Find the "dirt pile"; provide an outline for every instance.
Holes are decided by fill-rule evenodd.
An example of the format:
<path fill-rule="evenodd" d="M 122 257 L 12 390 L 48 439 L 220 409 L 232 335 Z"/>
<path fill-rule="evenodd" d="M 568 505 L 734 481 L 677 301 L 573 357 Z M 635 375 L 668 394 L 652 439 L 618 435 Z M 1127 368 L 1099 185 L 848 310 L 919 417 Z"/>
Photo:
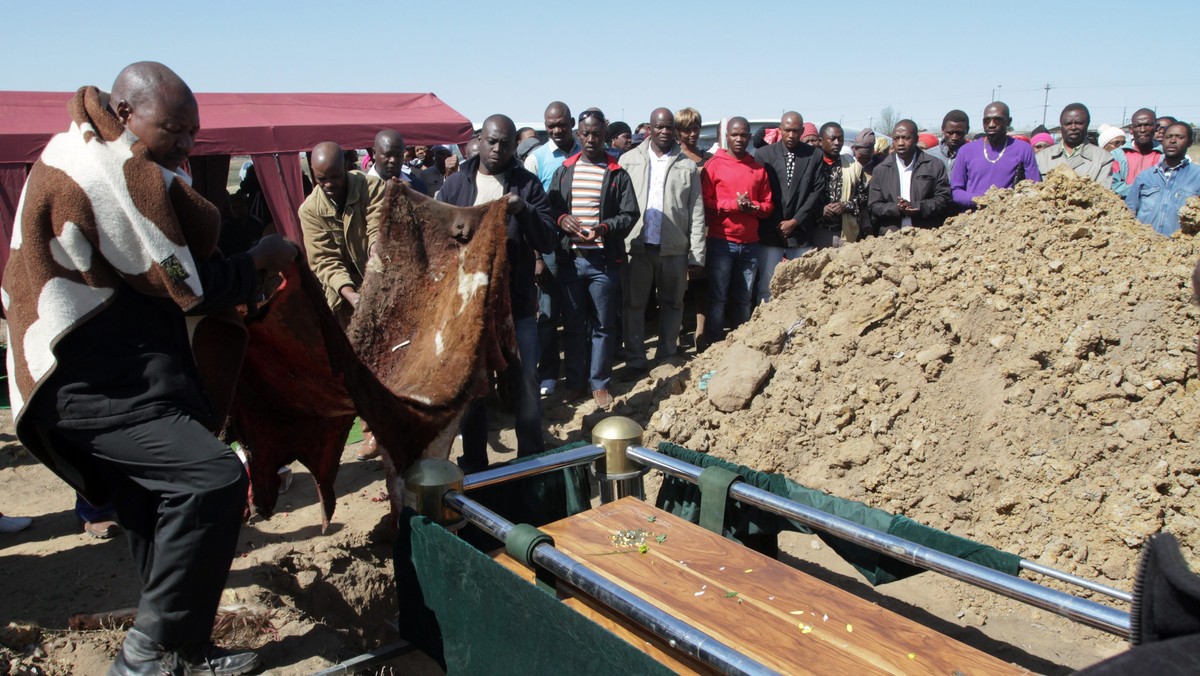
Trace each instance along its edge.
<path fill-rule="evenodd" d="M 1180 225 L 1181 231 L 1186 234 L 1194 235 L 1200 232 L 1200 197 L 1193 196 L 1187 199 L 1184 205 L 1179 211 Z"/>
<path fill-rule="evenodd" d="M 695 360 L 683 374 L 682 391 L 660 403 L 649 422 L 649 442 L 663 439 L 764 470 L 781 472 L 806 485 L 871 504 L 1077 574 L 1129 589 L 1140 542 L 1164 527 L 1179 536 L 1191 561 L 1200 558 L 1200 440 L 1200 387 L 1194 353 L 1200 316 L 1188 283 L 1200 248 L 1189 236 L 1163 238 L 1136 222 L 1118 197 L 1093 183 L 1055 172 L 1044 183 L 988 192 L 978 212 L 958 217 L 937 231 L 909 231 L 803 257 L 778 268 L 771 302 L 757 309 L 752 320 Z M 725 386 L 723 380 L 747 380 L 737 374 L 746 357 L 727 358 L 737 350 L 751 350 L 769 360 L 770 377 L 757 390 Z M 741 406 L 730 404 L 730 392 L 742 394 Z"/>

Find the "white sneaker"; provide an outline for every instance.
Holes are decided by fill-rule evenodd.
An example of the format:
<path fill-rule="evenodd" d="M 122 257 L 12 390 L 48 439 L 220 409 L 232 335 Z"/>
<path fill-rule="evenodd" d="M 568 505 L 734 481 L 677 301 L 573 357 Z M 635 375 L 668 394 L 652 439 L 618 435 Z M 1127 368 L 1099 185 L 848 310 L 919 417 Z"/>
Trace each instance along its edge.
<path fill-rule="evenodd" d="M 13 517 L 0 515 L 0 533 L 15 533 L 23 530 L 29 527 L 32 523 L 32 518 L 28 517 Z"/>
<path fill-rule="evenodd" d="M 540 387 L 540 392 L 541 396 L 545 396 L 554 395 L 556 388 L 556 380 L 541 380 Z"/>

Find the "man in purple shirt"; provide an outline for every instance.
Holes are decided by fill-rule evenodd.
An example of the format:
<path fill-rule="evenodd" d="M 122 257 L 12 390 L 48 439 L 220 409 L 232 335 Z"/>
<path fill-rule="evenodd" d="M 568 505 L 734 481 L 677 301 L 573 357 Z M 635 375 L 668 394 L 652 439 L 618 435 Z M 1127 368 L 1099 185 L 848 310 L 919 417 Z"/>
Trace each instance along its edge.
<path fill-rule="evenodd" d="M 961 148 L 951 174 L 953 201 L 964 208 L 975 209 L 974 198 L 984 194 L 990 187 L 1012 188 L 1019 180 L 1028 179 L 1038 182 L 1041 178 L 1032 147 L 1026 142 L 1010 138 L 1008 134 L 1011 118 L 1009 106 L 1002 102 L 994 102 L 985 108 L 983 116 L 984 137 L 967 144 Z"/>

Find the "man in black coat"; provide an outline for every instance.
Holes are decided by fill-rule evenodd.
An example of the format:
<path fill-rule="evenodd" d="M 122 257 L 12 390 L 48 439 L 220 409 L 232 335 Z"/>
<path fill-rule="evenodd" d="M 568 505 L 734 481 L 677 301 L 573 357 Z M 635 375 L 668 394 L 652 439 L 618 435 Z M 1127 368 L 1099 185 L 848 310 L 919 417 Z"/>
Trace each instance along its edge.
<path fill-rule="evenodd" d="M 814 147 L 801 142 L 804 120 L 798 112 L 786 112 L 781 119 L 780 128 L 781 142 L 758 149 L 755 158 L 765 167 L 776 206 L 769 217 L 762 220 L 759 227 L 760 259 L 760 275 L 758 285 L 758 300 L 763 303 L 770 299 L 769 285 L 778 264 L 785 259 L 795 259 L 812 248 L 806 234 L 807 230 L 819 214 L 825 186 L 825 173 L 819 170 L 821 157 Z"/>
<path fill-rule="evenodd" d="M 951 212 L 952 194 L 945 166 L 941 161 L 920 150 L 916 145 L 918 132 L 915 122 L 905 119 L 897 123 L 893 132 L 893 152 L 875 169 L 869 189 L 868 210 L 879 235 L 909 227 L 931 228 L 940 226 Z"/>
<path fill-rule="evenodd" d="M 534 274 L 536 252 L 547 253 L 554 251 L 559 233 L 551 218 L 547 196 L 539 180 L 515 160 L 516 130 L 511 119 L 503 115 L 494 115 L 486 119 L 481 129 L 479 154 L 465 161 L 460 170 L 447 178 L 438 195 L 440 201 L 457 206 L 467 207 L 484 204 L 505 196 L 509 201 L 507 250 L 510 267 L 510 298 L 521 363 L 509 365 L 507 381 L 514 384 L 515 423 L 519 458 L 544 451 L 541 408 L 537 372 L 539 345 L 536 319 L 538 304 Z M 487 418 L 483 400 L 477 400 L 468 407 L 462 423 L 463 455 L 458 464 L 468 473 L 484 469 L 487 464 Z"/>

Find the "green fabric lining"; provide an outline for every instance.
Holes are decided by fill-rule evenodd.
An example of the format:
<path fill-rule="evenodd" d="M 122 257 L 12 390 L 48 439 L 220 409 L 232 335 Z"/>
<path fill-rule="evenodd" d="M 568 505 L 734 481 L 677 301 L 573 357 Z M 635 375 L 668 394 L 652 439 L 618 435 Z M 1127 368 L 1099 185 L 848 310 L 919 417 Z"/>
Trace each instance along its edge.
<path fill-rule="evenodd" d="M 656 676 L 673 672 L 606 629 L 541 591 L 422 516 L 408 518 L 416 573 L 426 599 L 442 629 L 446 671 L 454 675 L 488 674 L 559 675 L 568 670 L 572 675 L 646 674 Z"/>
<path fill-rule="evenodd" d="M 726 509 L 730 488 L 733 483 L 742 479 L 737 473 L 718 466 L 709 466 L 702 470 L 699 483 L 701 498 L 699 525 L 704 528 L 719 535 L 723 533 L 725 525 Z"/>

